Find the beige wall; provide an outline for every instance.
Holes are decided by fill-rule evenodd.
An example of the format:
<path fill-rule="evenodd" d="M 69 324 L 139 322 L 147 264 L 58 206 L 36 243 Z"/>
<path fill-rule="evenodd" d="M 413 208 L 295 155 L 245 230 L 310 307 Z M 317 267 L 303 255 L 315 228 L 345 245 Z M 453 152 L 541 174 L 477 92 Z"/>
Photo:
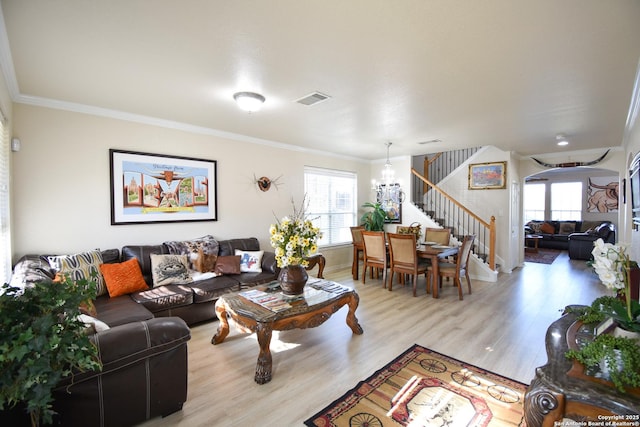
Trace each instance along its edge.
<path fill-rule="evenodd" d="M 359 175 L 359 204 L 368 199 L 371 165 L 366 162 L 285 149 L 84 114 L 25 105 L 17 103 L 14 107 L 14 135 L 22 140 L 22 151 L 13 154 L 13 248 L 14 260 L 27 253 L 68 253 L 95 248 L 119 248 L 126 244 L 154 244 L 169 240 L 195 238 L 209 233 L 219 239 L 256 236 L 264 248 L 269 248 L 268 229 L 274 219 L 291 213 L 291 197 L 299 202 L 304 195 L 303 166 L 308 165 L 353 171 Z M 110 226 L 109 148 L 218 160 L 218 221 Z M 328 267 L 350 266 L 351 244 L 341 248 L 321 249 L 328 258 Z M 279 187 L 262 193 L 254 183 L 254 176 L 280 177 Z"/>

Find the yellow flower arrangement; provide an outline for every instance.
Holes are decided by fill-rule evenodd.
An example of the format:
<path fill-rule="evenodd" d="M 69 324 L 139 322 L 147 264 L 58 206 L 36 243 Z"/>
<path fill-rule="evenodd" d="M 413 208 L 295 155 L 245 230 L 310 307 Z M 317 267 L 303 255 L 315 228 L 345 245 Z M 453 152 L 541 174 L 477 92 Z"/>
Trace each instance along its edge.
<path fill-rule="evenodd" d="M 291 265 L 300 265 L 304 267 L 308 266 L 307 256 L 317 251 L 317 242 L 323 236 L 319 228 L 314 226 L 312 220 L 308 219 L 305 210 L 306 196 L 300 209 L 296 209 L 292 200 L 293 212 L 293 216 L 286 216 L 275 224 L 270 225 L 270 241 L 271 245 L 275 250 L 275 256 L 278 267 L 282 268 Z"/>

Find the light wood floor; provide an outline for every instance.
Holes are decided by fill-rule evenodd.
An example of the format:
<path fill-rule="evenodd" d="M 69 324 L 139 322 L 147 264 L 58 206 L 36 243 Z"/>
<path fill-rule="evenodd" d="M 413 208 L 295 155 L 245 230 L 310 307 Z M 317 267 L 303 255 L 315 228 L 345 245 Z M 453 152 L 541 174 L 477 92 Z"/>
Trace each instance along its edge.
<path fill-rule="evenodd" d="M 273 380 L 265 385 L 258 385 L 253 380 L 258 348 L 255 336 L 240 333 L 233 325 L 225 342 L 216 346 L 209 344 L 218 322 L 193 327 L 189 350 L 188 399 L 182 411 L 163 419 L 157 418 L 143 425 L 153 426 L 297 426 L 415 343 L 528 384 L 534 376 L 535 368 L 546 363 L 544 339 L 548 325 L 560 316 L 560 312 L 567 304 L 588 304 L 606 291 L 584 261 L 572 261 L 564 251 L 552 265 L 528 263 L 511 274 L 500 274 L 497 283 L 472 281 L 473 295 L 465 293 L 463 302 L 458 300 L 457 290 L 445 284 L 438 300 L 425 293 L 423 277 L 419 283 L 418 297 L 413 298 L 410 287 L 395 285 L 392 292 L 382 288 L 381 280 L 353 281 L 348 270 L 326 274 L 327 278 L 356 288 L 360 296 L 360 305 L 356 314 L 364 330 L 364 335 L 354 336 L 345 322 L 346 306 L 321 326 L 313 329 L 275 332 L 271 344 L 273 359 Z"/>

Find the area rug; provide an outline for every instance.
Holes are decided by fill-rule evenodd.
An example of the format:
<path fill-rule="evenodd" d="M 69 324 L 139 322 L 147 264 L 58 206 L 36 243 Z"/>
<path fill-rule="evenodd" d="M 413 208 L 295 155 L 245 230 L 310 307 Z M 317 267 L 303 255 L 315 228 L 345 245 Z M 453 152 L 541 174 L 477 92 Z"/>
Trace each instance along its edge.
<path fill-rule="evenodd" d="M 539 248 L 537 253 L 525 250 L 524 262 L 530 262 L 546 264 L 552 264 L 555 259 L 559 256 L 562 250 L 557 249 Z"/>
<path fill-rule="evenodd" d="M 432 426 L 524 426 L 523 413 L 523 399 L 527 385 L 498 375 L 415 344 L 402 354 L 312 417 L 305 421 L 306 426 L 324 427 L 335 426 L 341 427 Z"/>

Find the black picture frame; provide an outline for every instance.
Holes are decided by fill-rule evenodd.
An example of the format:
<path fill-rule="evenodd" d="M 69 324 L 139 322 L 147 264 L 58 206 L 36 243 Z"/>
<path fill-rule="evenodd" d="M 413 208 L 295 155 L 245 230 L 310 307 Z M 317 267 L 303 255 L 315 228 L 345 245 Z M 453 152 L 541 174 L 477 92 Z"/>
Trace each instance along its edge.
<path fill-rule="evenodd" d="M 218 220 L 217 207 L 217 161 L 205 159 L 113 149 L 109 149 L 110 169 L 111 211 L 111 225 L 201 221 L 214 221 Z"/>

